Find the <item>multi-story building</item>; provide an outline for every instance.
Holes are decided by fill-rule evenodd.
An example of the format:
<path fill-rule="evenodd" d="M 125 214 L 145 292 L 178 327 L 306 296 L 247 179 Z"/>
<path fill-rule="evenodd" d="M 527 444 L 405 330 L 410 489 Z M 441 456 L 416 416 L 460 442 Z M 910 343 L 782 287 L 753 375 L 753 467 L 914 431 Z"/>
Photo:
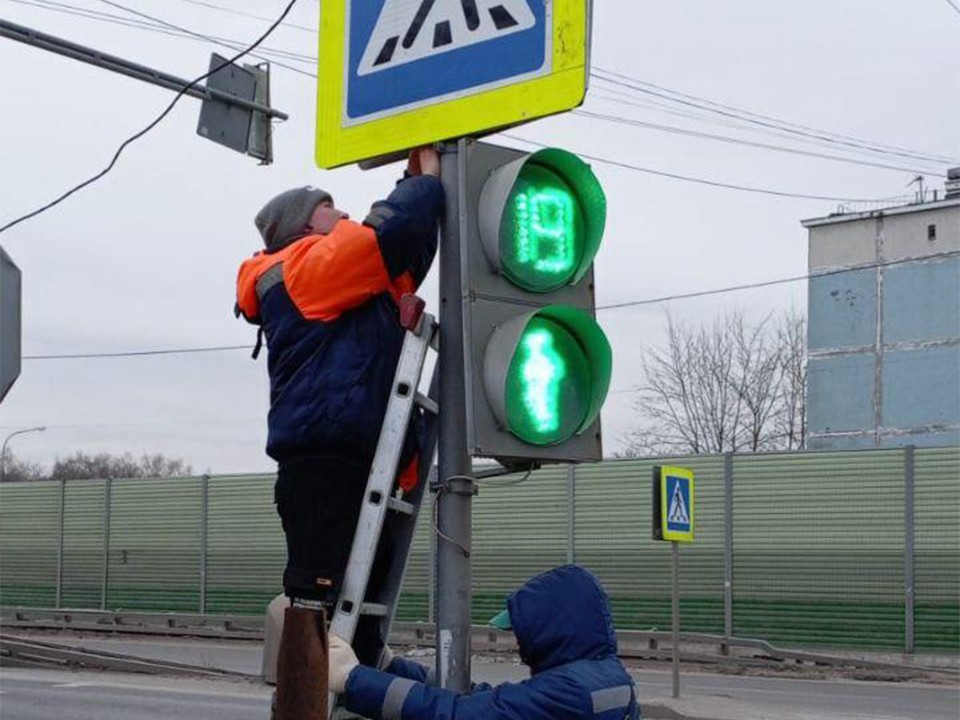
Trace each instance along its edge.
<path fill-rule="evenodd" d="M 867 212 L 842 213 L 802 222 L 809 231 L 808 410 L 808 446 L 812 449 L 951 445 L 960 444 L 960 168 L 953 168 L 944 194 L 938 191 L 914 203 Z"/>

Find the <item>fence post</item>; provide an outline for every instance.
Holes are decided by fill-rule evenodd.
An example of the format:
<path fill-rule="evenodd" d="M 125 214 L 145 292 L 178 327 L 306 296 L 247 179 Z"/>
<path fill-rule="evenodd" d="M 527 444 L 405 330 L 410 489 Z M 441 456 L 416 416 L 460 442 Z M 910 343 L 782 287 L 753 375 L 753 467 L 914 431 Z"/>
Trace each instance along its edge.
<path fill-rule="evenodd" d="M 567 545 L 566 560 L 568 564 L 574 564 L 576 560 L 575 531 L 576 505 L 576 466 L 571 464 L 567 469 L 567 479 L 568 483 L 567 490 Z"/>
<path fill-rule="evenodd" d="M 205 473 L 201 478 L 200 554 L 199 575 L 200 586 L 199 591 L 199 612 L 204 615 L 206 611 L 207 574 L 208 570 L 208 551 L 207 547 L 208 537 L 208 486 L 209 476 Z"/>
<path fill-rule="evenodd" d="M 66 480 L 60 480 L 59 495 L 59 517 L 58 540 L 57 565 L 57 571 L 55 597 L 55 607 L 59 609 L 62 604 L 62 593 L 64 562 L 64 539 L 65 517 L 65 486 Z"/>
<path fill-rule="evenodd" d="M 724 636 L 728 638 L 733 636 L 733 502 L 733 453 L 727 451 L 724 455 Z M 721 652 L 725 655 L 729 654 L 729 647 L 725 642 L 721 647 Z"/>
<path fill-rule="evenodd" d="M 112 478 L 107 477 L 105 481 L 103 517 L 103 554 L 102 573 L 101 596 L 101 609 L 106 611 L 109 579 L 110 530 L 111 520 L 112 484 Z"/>
<path fill-rule="evenodd" d="M 914 455 L 915 447 L 911 445 L 904 448 L 904 535 L 905 539 L 904 556 L 904 583 L 905 627 L 904 651 L 911 654 L 915 652 L 915 576 L 915 478 Z"/>

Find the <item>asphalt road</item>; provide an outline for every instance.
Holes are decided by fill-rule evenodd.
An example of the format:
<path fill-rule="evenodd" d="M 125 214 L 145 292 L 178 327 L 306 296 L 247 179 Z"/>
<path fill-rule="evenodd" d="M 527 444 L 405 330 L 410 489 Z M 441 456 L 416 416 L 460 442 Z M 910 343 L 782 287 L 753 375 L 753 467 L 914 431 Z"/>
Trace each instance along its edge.
<path fill-rule="evenodd" d="M 687 672 L 682 675 L 680 700 L 671 700 L 671 672 L 662 667 L 632 669 L 643 705 L 674 710 L 690 718 L 720 720 L 957 720 L 960 715 L 960 691 L 956 685 L 772 678 Z M 192 680 L 123 674 L 4 668 L 0 674 L 0 720 L 147 720 L 177 718 L 203 720 L 267 718 L 271 688 L 255 683 L 217 680 Z M 256 645 L 174 640 L 47 637 L 99 649 L 250 673 L 259 673 L 260 651 Z M 474 657 L 473 670 L 475 680 L 495 683 L 526 679 L 527 671 L 514 657 Z M 432 653 L 419 651 L 416 660 L 432 665 Z"/>
<path fill-rule="evenodd" d="M 86 672 L 74 673 L 58 671 L 10 668 L 0 673 L 0 717 L 4 720 L 162 720 L 268 720 L 271 690 L 266 687 L 219 681 L 201 681 Z"/>

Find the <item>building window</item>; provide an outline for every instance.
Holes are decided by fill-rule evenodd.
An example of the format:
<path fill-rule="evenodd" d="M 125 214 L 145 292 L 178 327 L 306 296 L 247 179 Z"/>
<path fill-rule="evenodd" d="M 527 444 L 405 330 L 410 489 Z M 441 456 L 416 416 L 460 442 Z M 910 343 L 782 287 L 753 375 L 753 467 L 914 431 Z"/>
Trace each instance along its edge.
<path fill-rule="evenodd" d="M 927 239 L 931 241 L 936 239 L 936 224 L 930 224 L 927 228 Z"/>

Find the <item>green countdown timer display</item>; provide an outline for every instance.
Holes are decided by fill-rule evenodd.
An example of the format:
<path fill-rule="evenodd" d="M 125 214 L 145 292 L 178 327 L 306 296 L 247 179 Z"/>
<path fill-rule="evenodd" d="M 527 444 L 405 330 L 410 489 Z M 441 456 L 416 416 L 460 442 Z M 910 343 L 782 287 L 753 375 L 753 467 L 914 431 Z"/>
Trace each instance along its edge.
<path fill-rule="evenodd" d="M 503 166 L 493 173 L 483 188 L 480 199 L 479 224 L 482 243 L 492 266 L 513 285 L 527 292 L 545 294 L 579 282 L 588 271 L 600 246 L 606 219 L 606 197 L 599 182 L 588 165 L 574 154 L 549 147 Z"/>
<path fill-rule="evenodd" d="M 548 292 L 569 283 L 582 263 L 584 251 L 584 221 L 580 204 L 574 192 L 559 175 L 546 167 L 530 164 L 521 170 L 504 212 L 500 254 L 503 274 L 516 285 L 534 292 Z"/>

